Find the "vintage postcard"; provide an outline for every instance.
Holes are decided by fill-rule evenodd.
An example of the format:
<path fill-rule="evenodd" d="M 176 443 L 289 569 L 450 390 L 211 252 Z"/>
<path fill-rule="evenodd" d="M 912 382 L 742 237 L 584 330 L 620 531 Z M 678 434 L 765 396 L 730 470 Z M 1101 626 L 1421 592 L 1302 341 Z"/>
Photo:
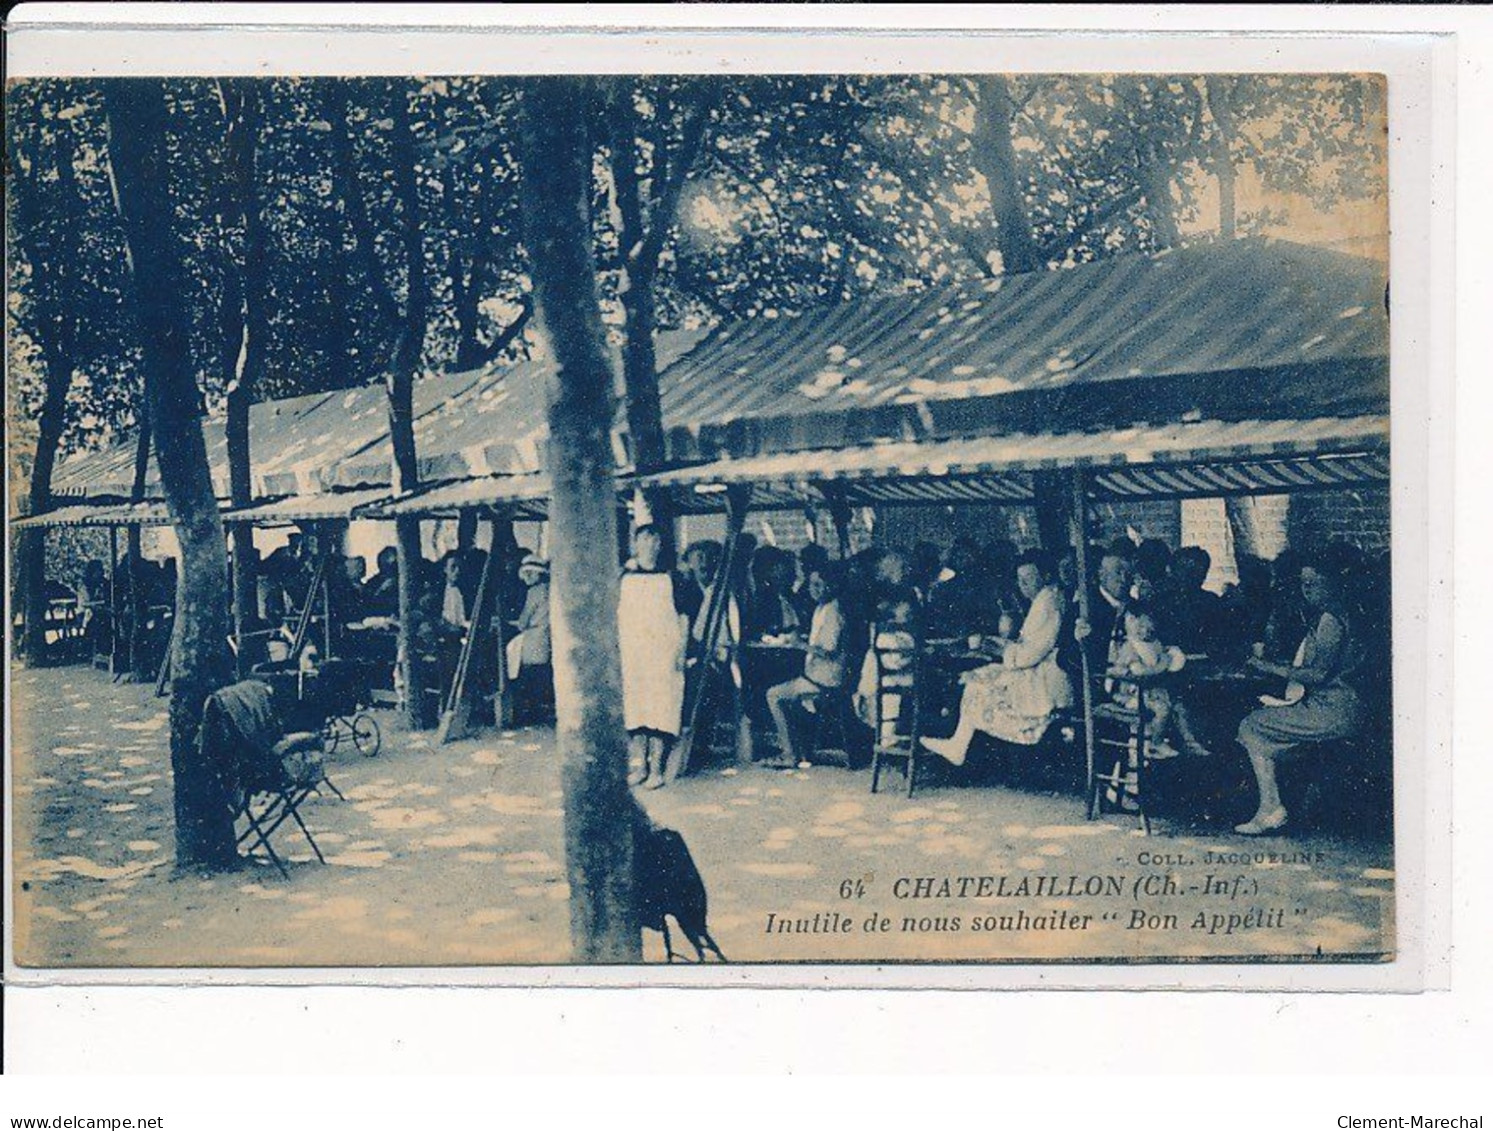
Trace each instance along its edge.
<path fill-rule="evenodd" d="M 1421 816 L 1395 804 L 1407 754 L 1396 728 L 1401 558 L 1391 400 L 1422 375 L 1391 367 L 1390 86 L 1383 72 L 1335 69 L 826 69 L 814 72 L 695 71 L 17 76 L 6 87 L 9 953 L 16 973 L 649 965 L 1392 964 L 1404 950 L 1397 865 Z"/>

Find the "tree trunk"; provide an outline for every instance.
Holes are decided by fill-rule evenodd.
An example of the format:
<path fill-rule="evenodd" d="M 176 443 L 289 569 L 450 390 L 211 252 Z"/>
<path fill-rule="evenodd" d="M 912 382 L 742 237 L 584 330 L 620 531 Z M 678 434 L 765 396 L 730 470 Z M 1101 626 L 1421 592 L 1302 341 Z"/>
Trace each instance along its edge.
<path fill-rule="evenodd" d="M 635 473 L 645 474 L 662 469 L 666 454 L 654 337 L 656 322 L 655 271 L 638 264 L 628 267 L 629 284 L 622 296 L 626 328 L 623 361 L 628 427 Z M 641 492 L 649 519 L 658 529 L 661 536 L 664 563 L 673 560 L 676 548 L 672 500 L 667 490 L 654 489 Z"/>
<path fill-rule="evenodd" d="M 426 329 L 428 298 L 425 275 L 423 234 L 407 91 L 401 81 L 390 85 L 391 117 L 393 121 L 393 164 L 403 227 L 406 276 L 406 294 L 399 337 L 386 382 L 393 463 L 393 486 L 398 493 L 412 490 L 420 484 L 413 425 L 413 384 L 422 356 Z M 435 721 L 426 705 L 422 680 L 423 670 L 415 651 L 420 610 L 420 590 L 423 571 L 418 518 L 396 518 L 396 547 L 399 563 L 399 653 L 407 719 L 413 728 L 429 728 Z"/>
<path fill-rule="evenodd" d="M 1000 251 L 1003 272 L 1008 274 L 1042 270 L 1045 265 L 1034 237 L 1021 181 L 1018 175 L 1011 134 L 1014 109 L 1006 79 L 999 75 L 986 75 L 974 80 L 980 95 L 976 126 L 972 139 L 972 150 L 977 168 L 986 181 L 995 228 L 996 249 Z"/>
<path fill-rule="evenodd" d="M 345 232 L 340 245 L 343 275 L 349 278 L 360 272 L 366 277 L 367 292 L 374 304 L 377 325 L 385 331 L 400 324 L 400 309 L 391 294 L 374 245 L 374 228 L 359 179 L 351 123 L 347 80 L 334 80 L 326 84 L 326 110 L 332 126 L 333 171 L 343 209 Z M 345 355 L 344 360 L 350 383 L 361 383 L 374 377 L 367 369 L 371 363 L 376 369 L 386 342 L 376 334 L 370 334 L 355 305 L 350 302 L 344 311 Z"/>
<path fill-rule="evenodd" d="M 1230 82 L 1220 76 L 1210 75 L 1204 77 L 1204 91 L 1208 106 L 1216 128 L 1213 149 L 1213 171 L 1218 180 L 1220 200 L 1220 237 L 1225 240 L 1235 239 L 1237 232 L 1237 175 L 1232 156 L 1233 142 L 1235 131 L 1230 95 Z"/>
<path fill-rule="evenodd" d="M 66 298 L 66 275 L 71 266 L 71 253 L 57 241 L 33 241 L 30 255 L 35 313 L 34 323 L 45 367 L 45 387 L 28 495 L 29 514 L 40 514 L 52 508 L 52 480 L 65 423 L 66 399 L 74 371 L 73 320 L 77 315 Z M 21 534 L 19 544 L 25 632 L 21 648 L 29 664 L 40 664 L 46 657 L 46 528 L 30 528 Z M 17 220 L 25 232 L 37 234 L 48 220 L 39 192 L 40 162 L 39 154 L 28 177 L 18 168 L 15 177 Z M 70 130 L 58 125 L 54 156 L 58 195 L 51 208 L 70 208 L 76 197 Z"/>
<path fill-rule="evenodd" d="M 240 661 L 246 656 L 243 647 L 244 635 L 257 617 L 257 568 L 252 523 L 240 521 L 229 524 L 232 547 L 232 618 L 234 635 L 240 642 L 238 654 Z M 230 475 L 230 503 L 235 508 L 248 506 L 252 501 L 251 465 L 249 420 L 250 396 L 246 389 L 239 387 L 230 392 L 227 401 L 226 436 Z M 239 676 L 247 674 L 241 661 L 237 667 Z M 246 331 L 245 350 L 252 349 Z"/>
<path fill-rule="evenodd" d="M 524 217 L 538 310 L 558 366 L 549 406 L 551 495 L 552 625 L 558 739 L 563 766 L 564 820 L 573 956 L 576 962 L 638 962 L 642 953 L 633 882 L 633 801 L 626 786 L 627 752 L 623 722 L 617 620 L 619 589 L 615 557 L 615 473 L 610 438 L 614 408 L 612 374 L 603 345 L 593 258 L 590 205 L 591 153 L 585 124 L 585 79 L 551 77 L 534 80 L 527 89 L 521 128 Z"/>
<path fill-rule="evenodd" d="M 610 164 L 621 223 L 618 235 L 624 276 L 620 292 L 625 328 L 623 351 L 624 404 L 633 468 L 639 475 L 661 469 L 666 454 L 653 334 L 656 326 L 656 301 L 654 290 L 661 239 L 653 239 L 638 170 L 637 132 L 639 127 L 632 105 L 632 79 L 626 79 L 612 91 L 610 151 Z M 664 562 L 672 560 L 674 549 L 674 526 L 666 493 L 659 491 L 641 491 L 647 520 L 656 525 L 662 538 Z M 661 179 L 665 153 L 656 145 L 653 156 L 655 185 Z M 655 214 L 651 218 L 652 226 L 672 224 L 672 217 Z"/>
<path fill-rule="evenodd" d="M 190 317 L 180 305 L 193 291 L 175 238 L 167 161 L 169 107 L 164 83 L 155 79 L 106 84 L 105 93 L 110 129 L 110 157 L 133 277 L 145 373 L 145 399 L 161 480 L 181 551 L 172 669 L 170 742 L 173 773 L 178 867 L 226 866 L 237 857 L 231 812 L 219 773 L 199 756 L 197 741 L 204 699 L 224 684 L 227 674 L 227 572 L 223 530 L 210 474 L 201 424 L 201 401 L 190 353 Z"/>
<path fill-rule="evenodd" d="M 648 198 L 645 202 L 638 152 L 640 124 L 633 103 L 632 79 L 612 87 L 608 145 L 621 225 L 619 234 L 625 278 L 620 294 L 625 316 L 623 367 L 626 418 L 635 472 L 645 474 L 663 468 L 666 455 L 654 336 L 657 326 L 656 282 L 661 258 L 677 216 L 685 180 L 703 144 L 709 115 L 702 101 L 687 102 L 682 109 L 681 135 L 671 152 L 666 134 L 672 122 L 660 109 L 659 116 L 666 119 L 653 136 Z M 675 548 L 673 505 L 667 491 L 643 491 L 643 499 L 650 521 L 660 529 L 665 562 L 672 559 Z"/>
<path fill-rule="evenodd" d="M 1146 216 L 1150 222 L 1154 244 L 1159 250 L 1175 246 L 1180 239 L 1171 192 L 1171 171 L 1162 157 L 1152 150 L 1138 157 L 1137 177 L 1141 186 Z"/>
<path fill-rule="evenodd" d="M 251 79 L 223 80 L 224 108 L 230 158 L 238 187 L 244 223 L 244 261 L 239 280 L 237 310 L 224 312 L 238 326 L 240 338 L 228 384 L 226 438 L 231 506 L 248 507 L 253 501 L 250 414 L 254 390 L 263 367 L 268 335 L 268 322 L 265 298 L 265 246 L 256 181 L 256 159 L 260 113 L 259 98 Z M 233 620 L 235 636 L 241 641 L 257 614 L 257 574 L 252 523 L 231 523 Z M 241 643 L 239 651 L 239 675 L 247 674 L 242 664 L 246 654 Z"/>
<path fill-rule="evenodd" d="M 46 579 L 46 555 L 47 527 L 22 530 L 18 547 L 22 569 L 24 624 L 23 653 L 29 665 L 40 665 L 46 658 L 45 628 L 48 605 Z M 47 388 L 42 412 L 29 492 L 29 514 L 40 514 L 52 507 L 51 482 L 62 431 L 62 414 L 71 371 L 58 368 L 49 360 L 47 364 Z M 55 386 L 60 386 L 60 391 L 54 399 Z M 54 373 L 61 373 L 61 380 L 54 379 Z"/>

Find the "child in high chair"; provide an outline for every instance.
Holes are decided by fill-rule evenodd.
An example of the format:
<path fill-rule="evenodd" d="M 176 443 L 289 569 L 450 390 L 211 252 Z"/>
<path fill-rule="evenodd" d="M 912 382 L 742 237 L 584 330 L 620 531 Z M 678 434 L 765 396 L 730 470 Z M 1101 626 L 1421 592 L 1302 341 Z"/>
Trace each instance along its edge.
<path fill-rule="evenodd" d="M 1151 757 L 1157 759 L 1174 757 L 1179 753 L 1166 739 L 1173 722 L 1173 701 L 1170 691 L 1159 685 L 1146 686 L 1143 690 L 1129 679 L 1160 676 L 1180 670 L 1186 658 L 1179 648 L 1166 645 L 1159 639 L 1154 616 L 1144 608 L 1130 607 L 1124 614 L 1124 640 L 1117 650 L 1107 673 L 1111 680 L 1110 691 L 1116 703 L 1130 710 L 1137 710 L 1143 702 L 1149 716 L 1146 731 Z"/>

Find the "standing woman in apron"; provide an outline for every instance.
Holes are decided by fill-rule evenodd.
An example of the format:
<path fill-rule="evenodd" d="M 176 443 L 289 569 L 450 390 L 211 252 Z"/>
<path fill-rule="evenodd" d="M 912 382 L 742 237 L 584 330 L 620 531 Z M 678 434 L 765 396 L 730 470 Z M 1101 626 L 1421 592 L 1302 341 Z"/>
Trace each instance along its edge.
<path fill-rule="evenodd" d="M 646 523 L 633 533 L 633 558 L 621 577 L 618 623 L 623 689 L 624 724 L 630 735 L 632 759 L 642 770 L 634 776 L 645 789 L 656 789 L 667 783 L 667 759 L 681 728 L 689 622 L 678 601 L 674 574 L 660 568 L 661 537 L 656 527 Z"/>

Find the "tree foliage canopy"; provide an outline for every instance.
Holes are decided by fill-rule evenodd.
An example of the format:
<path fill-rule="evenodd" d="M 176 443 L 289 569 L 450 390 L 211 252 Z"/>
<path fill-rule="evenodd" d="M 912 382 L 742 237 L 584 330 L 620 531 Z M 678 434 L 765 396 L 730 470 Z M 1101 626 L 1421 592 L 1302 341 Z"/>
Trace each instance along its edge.
<path fill-rule="evenodd" d="M 1004 237 L 990 183 L 1007 178 L 1020 197 L 1005 226 L 1026 226 L 1040 262 L 1051 267 L 1217 235 L 1221 176 L 1254 186 L 1237 219 L 1238 234 L 1275 230 L 1286 198 L 1323 210 L 1385 195 L 1384 84 L 1356 76 L 1024 76 L 1005 79 L 942 76 L 627 77 L 596 84 L 594 234 L 604 321 L 619 326 L 628 254 L 647 250 L 659 327 L 787 313 L 861 293 L 914 289 L 1004 269 Z M 255 186 L 266 239 L 256 278 L 245 281 L 243 204 L 226 142 L 231 102 L 219 80 L 172 80 L 168 199 L 191 278 L 192 352 L 205 402 L 215 410 L 233 376 L 239 345 L 219 318 L 228 289 L 248 284 L 264 298 L 268 334 L 256 399 L 375 382 L 392 357 L 407 276 L 387 98 L 396 87 L 409 103 L 429 293 L 424 369 L 470 369 L 528 349 L 529 271 L 519 229 L 520 175 L 513 132 L 525 81 L 514 78 L 397 79 L 256 79 Z M 139 404 L 139 347 L 124 284 L 128 266 L 114 201 L 99 80 L 47 80 L 13 83 L 7 94 L 8 322 L 14 417 L 36 417 L 44 400 L 44 337 L 65 338 L 71 362 L 62 449 L 110 443 L 135 423 Z"/>

